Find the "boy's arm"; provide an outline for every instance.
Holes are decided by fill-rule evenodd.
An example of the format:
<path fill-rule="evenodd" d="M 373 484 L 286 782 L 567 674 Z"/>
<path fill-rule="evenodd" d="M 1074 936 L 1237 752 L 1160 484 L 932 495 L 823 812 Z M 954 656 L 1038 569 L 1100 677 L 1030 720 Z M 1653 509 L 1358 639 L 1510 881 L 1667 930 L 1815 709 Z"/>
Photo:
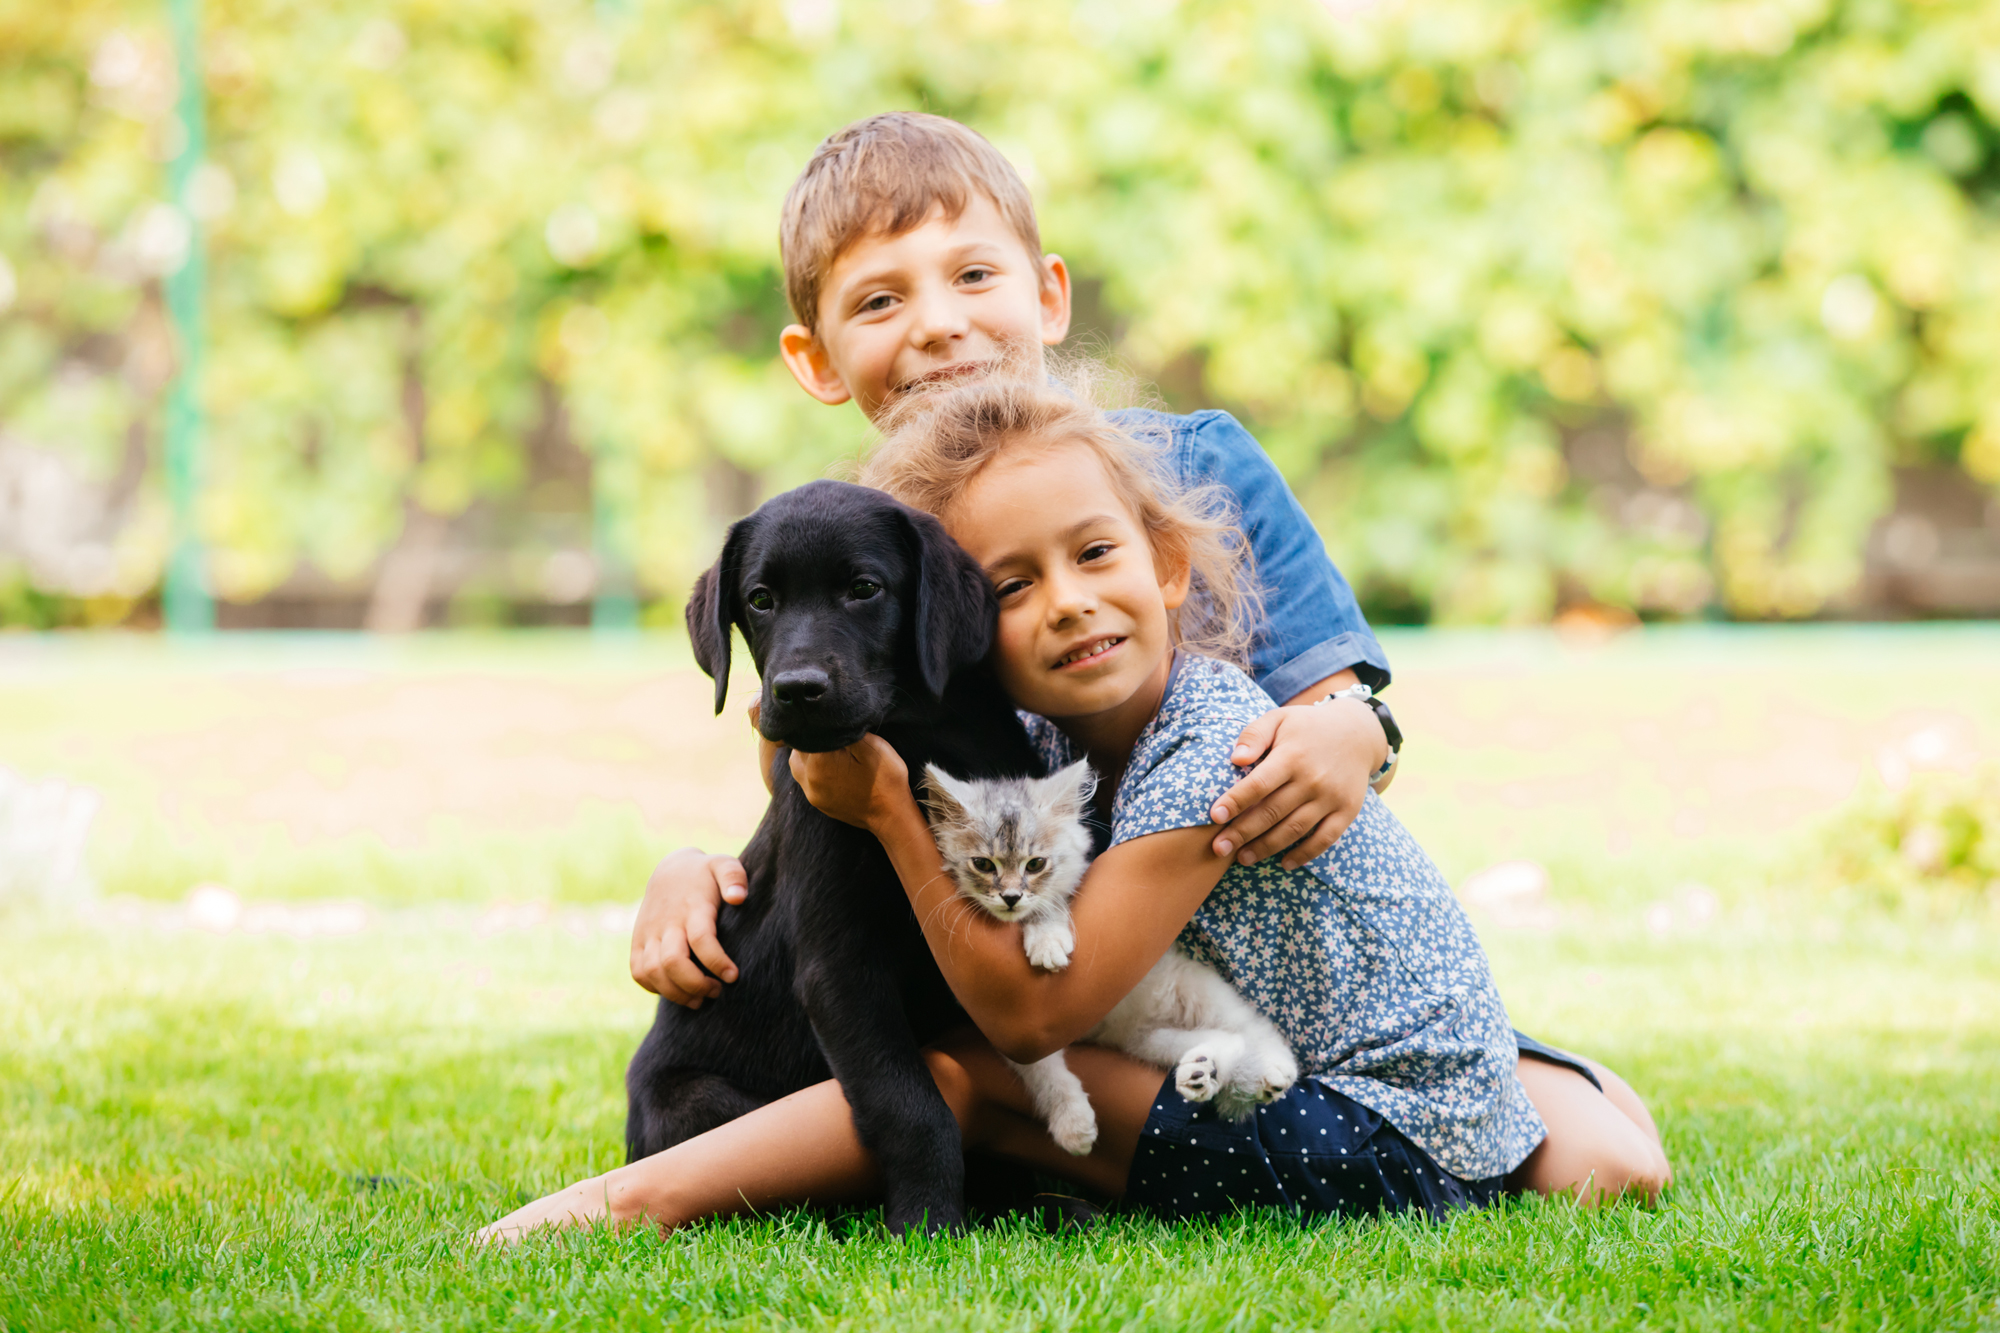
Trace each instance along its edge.
<path fill-rule="evenodd" d="M 1264 593 L 1263 618 L 1251 652 L 1251 674 L 1269 695 L 1281 701 L 1296 699 L 1318 683 L 1347 671 L 1379 692 L 1391 682 L 1389 662 L 1359 608 L 1350 586 L 1329 557 L 1321 539 L 1279 471 L 1250 434 L 1227 412 L 1198 413 L 1176 441 L 1177 466 L 1187 483 L 1221 485 L 1235 496 L 1238 518 L 1254 557 L 1256 578 Z"/>
<path fill-rule="evenodd" d="M 630 951 L 630 974 L 640 987 L 692 1010 L 721 993 L 723 983 L 736 981 L 739 970 L 720 945 L 715 931 L 721 904 L 742 904 L 748 896 L 747 875 L 736 856 L 706 854 L 695 848 L 685 848 L 662 861 L 652 873 L 635 919 Z M 759 765 L 768 793 L 772 784 L 772 766 L 779 747 L 758 734 Z M 756 726 L 758 710 L 754 703 L 749 710 L 752 727 Z"/>
<path fill-rule="evenodd" d="M 737 979 L 737 968 L 720 945 L 715 930 L 721 903 L 741 904 L 747 896 L 747 877 L 740 862 L 734 856 L 708 854 L 689 846 L 665 858 L 652 872 L 635 921 L 630 949 L 630 972 L 637 985 L 664 998 L 692 1009 L 721 994 L 723 984 Z"/>
<path fill-rule="evenodd" d="M 1237 764 L 1259 766 L 1218 801 L 1211 818 L 1224 826 L 1211 843 L 1215 854 L 1249 864 L 1284 851 L 1287 868 L 1309 861 L 1335 842 L 1362 808 L 1369 779 L 1387 757 L 1387 739 L 1371 711 L 1350 699 L 1312 709 L 1317 700 L 1360 681 L 1379 691 L 1391 681 L 1389 664 L 1348 586 L 1280 473 L 1249 433 L 1225 412 L 1200 413 L 1178 442 L 1177 461 L 1187 482 L 1223 485 L 1233 493 L 1264 596 L 1264 616 L 1250 654 L 1253 675 L 1270 696 L 1285 703 L 1245 729 L 1234 750 Z"/>

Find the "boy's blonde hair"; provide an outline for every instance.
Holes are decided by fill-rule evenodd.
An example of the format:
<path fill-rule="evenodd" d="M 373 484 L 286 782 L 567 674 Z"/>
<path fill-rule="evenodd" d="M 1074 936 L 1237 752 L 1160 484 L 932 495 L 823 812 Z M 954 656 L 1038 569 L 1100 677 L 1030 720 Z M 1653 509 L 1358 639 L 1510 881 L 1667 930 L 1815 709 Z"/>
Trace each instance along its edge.
<path fill-rule="evenodd" d="M 788 299 L 798 322 L 816 332 L 819 296 L 835 261 L 853 242 L 877 233 L 895 237 L 922 225 L 938 207 L 949 220 L 961 216 L 976 191 L 988 197 L 1022 242 L 1040 275 L 1042 250 L 1032 200 L 1025 184 L 1005 157 L 978 133 L 951 119 L 923 113 L 898 112 L 878 115 L 850 124 L 821 143 L 791 188 L 783 205 L 780 239 Z"/>
<path fill-rule="evenodd" d="M 984 468 L 1010 451 L 1052 443 L 1074 443 L 1092 451 L 1113 489 L 1141 525 L 1156 559 L 1190 567 L 1191 593 L 1173 618 L 1174 641 L 1179 647 L 1243 666 L 1261 602 L 1247 544 L 1238 526 L 1231 496 L 1222 486 L 1185 486 L 1167 468 L 1166 438 L 1144 438 L 1120 426 L 1097 404 L 1102 372 L 1086 365 L 1068 368 L 1055 379 L 1007 374 L 915 392 L 899 402 L 884 422 L 885 439 L 862 465 L 859 480 L 917 509 L 942 517 Z"/>

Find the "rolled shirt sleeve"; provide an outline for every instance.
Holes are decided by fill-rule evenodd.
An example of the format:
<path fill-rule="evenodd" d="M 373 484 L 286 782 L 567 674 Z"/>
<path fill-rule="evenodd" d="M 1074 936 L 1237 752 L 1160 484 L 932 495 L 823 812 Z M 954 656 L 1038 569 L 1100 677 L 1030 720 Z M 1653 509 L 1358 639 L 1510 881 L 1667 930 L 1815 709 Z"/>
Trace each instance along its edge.
<path fill-rule="evenodd" d="M 1324 544 L 1279 471 L 1252 436 L 1229 413 L 1213 410 L 1178 417 L 1155 413 L 1119 413 L 1120 418 L 1170 431 L 1176 469 L 1188 485 L 1217 484 L 1236 496 L 1240 524 L 1250 545 L 1264 602 L 1263 618 L 1251 649 L 1251 674 L 1259 686 L 1281 705 L 1316 682 L 1349 668 L 1374 689 L 1386 688 L 1392 676 L 1386 655 L 1362 614 L 1351 589 L 1327 553 Z"/>

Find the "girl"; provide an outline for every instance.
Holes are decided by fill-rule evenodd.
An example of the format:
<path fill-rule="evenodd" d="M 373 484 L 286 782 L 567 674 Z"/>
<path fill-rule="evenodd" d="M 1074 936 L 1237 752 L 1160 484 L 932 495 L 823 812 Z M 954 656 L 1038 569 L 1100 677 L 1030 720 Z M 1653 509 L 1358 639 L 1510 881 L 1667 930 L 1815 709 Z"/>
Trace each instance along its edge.
<path fill-rule="evenodd" d="M 1210 807 L 1235 781 L 1231 745 L 1269 701 L 1227 658 L 1241 650 L 1251 600 L 1238 542 L 1206 493 L 1176 493 L 1155 468 L 1151 451 L 1078 396 L 1040 383 L 992 379 L 927 395 L 904 411 L 863 479 L 938 517 L 992 579 L 1001 604 L 995 659 L 1003 682 L 1053 764 L 1088 757 L 1099 774 L 1100 853 L 1074 903 L 1076 946 L 1070 968 L 1050 974 L 1027 965 L 1015 926 L 994 921 L 956 896 L 896 752 L 873 736 L 840 753 L 792 756 L 792 770 L 817 808 L 880 837 L 944 974 L 975 1025 L 926 1055 L 968 1143 L 1178 1217 L 1262 1203 L 1312 1212 L 1442 1211 L 1487 1202 L 1510 1186 L 1548 1188 L 1534 1166 L 1545 1123 L 1516 1069 L 1517 1045 L 1480 948 L 1443 879 L 1378 798 L 1371 795 L 1341 841 L 1296 869 L 1271 860 L 1247 867 L 1213 853 Z M 1100 1020 L 1174 941 L 1218 968 L 1288 1036 L 1305 1076 L 1283 1097 L 1236 1124 L 1179 1097 L 1163 1072 L 1104 1049 L 1078 1045 L 1067 1056 L 1097 1112 L 1100 1134 L 1091 1155 L 1073 1158 L 1054 1145 L 1001 1055 L 1025 1064 L 1066 1046 Z M 663 1225 L 795 1202 L 865 1199 L 874 1179 L 837 1084 L 827 1082 L 771 1104 L 701 1137 L 529 1205 L 488 1228 L 488 1236 L 604 1216 Z M 1548 1105 L 1574 1126 L 1570 1148 L 1598 1158 L 1584 1175 L 1552 1174 L 1587 1196 L 1658 1192 L 1669 1172 L 1649 1117 L 1628 1088 L 1597 1067 L 1548 1063 L 1597 1098 L 1586 1106 L 1567 1085 Z"/>

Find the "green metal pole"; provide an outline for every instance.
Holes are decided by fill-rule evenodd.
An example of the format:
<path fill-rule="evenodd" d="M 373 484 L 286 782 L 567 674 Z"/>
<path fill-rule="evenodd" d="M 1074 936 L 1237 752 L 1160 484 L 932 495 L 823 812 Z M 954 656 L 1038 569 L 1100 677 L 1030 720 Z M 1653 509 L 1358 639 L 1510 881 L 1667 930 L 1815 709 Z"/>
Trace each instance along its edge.
<path fill-rule="evenodd" d="M 205 153 L 205 100 L 199 49 L 199 0 L 168 0 L 179 73 L 178 115 L 184 135 L 180 151 L 169 166 L 170 194 L 189 230 L 185 261 L 164 279 L 164 294 L 176 344 L 176 373 L 169 390 L 164 433 L 164 457 L 172 518 L 172 545 L 163 594 L 165 627 L 172 633 L 201 633 L 214 628 L 214 604 L 207 585 L 206 565 L 196 525 L 201 478 L 200 454 L 203 423 L 199 395 L 204 335 L 202 302 L 205 272 L 202 231 L 189 203 L 193 179 Z"/>
<path fill-rule="evenodd" d="M 591 608 L 591 627 L 601 631 L 629 631 L 637 628 L 639 608 L 630 554 L 628 509 L 615 498 L 616 481 L 635 482 L 621 450 L 608 439 L 600 437 L 592 458 L 593 544 L 598 583 Z"/>
<path fill-rule="evenodd" d="M 592 540 L 597 582 L 591 610 L 592 630 L 618 632 L 637 629 L 639 608 L 630 529 L 632 504 L 640 478 L 637 460 L 625 443 L 606 433 L 595 438 L 591 462 Z M 601 26 L 614 29 L 631 17 L 631 0 L 595 0 L 595 17 Z"/>

